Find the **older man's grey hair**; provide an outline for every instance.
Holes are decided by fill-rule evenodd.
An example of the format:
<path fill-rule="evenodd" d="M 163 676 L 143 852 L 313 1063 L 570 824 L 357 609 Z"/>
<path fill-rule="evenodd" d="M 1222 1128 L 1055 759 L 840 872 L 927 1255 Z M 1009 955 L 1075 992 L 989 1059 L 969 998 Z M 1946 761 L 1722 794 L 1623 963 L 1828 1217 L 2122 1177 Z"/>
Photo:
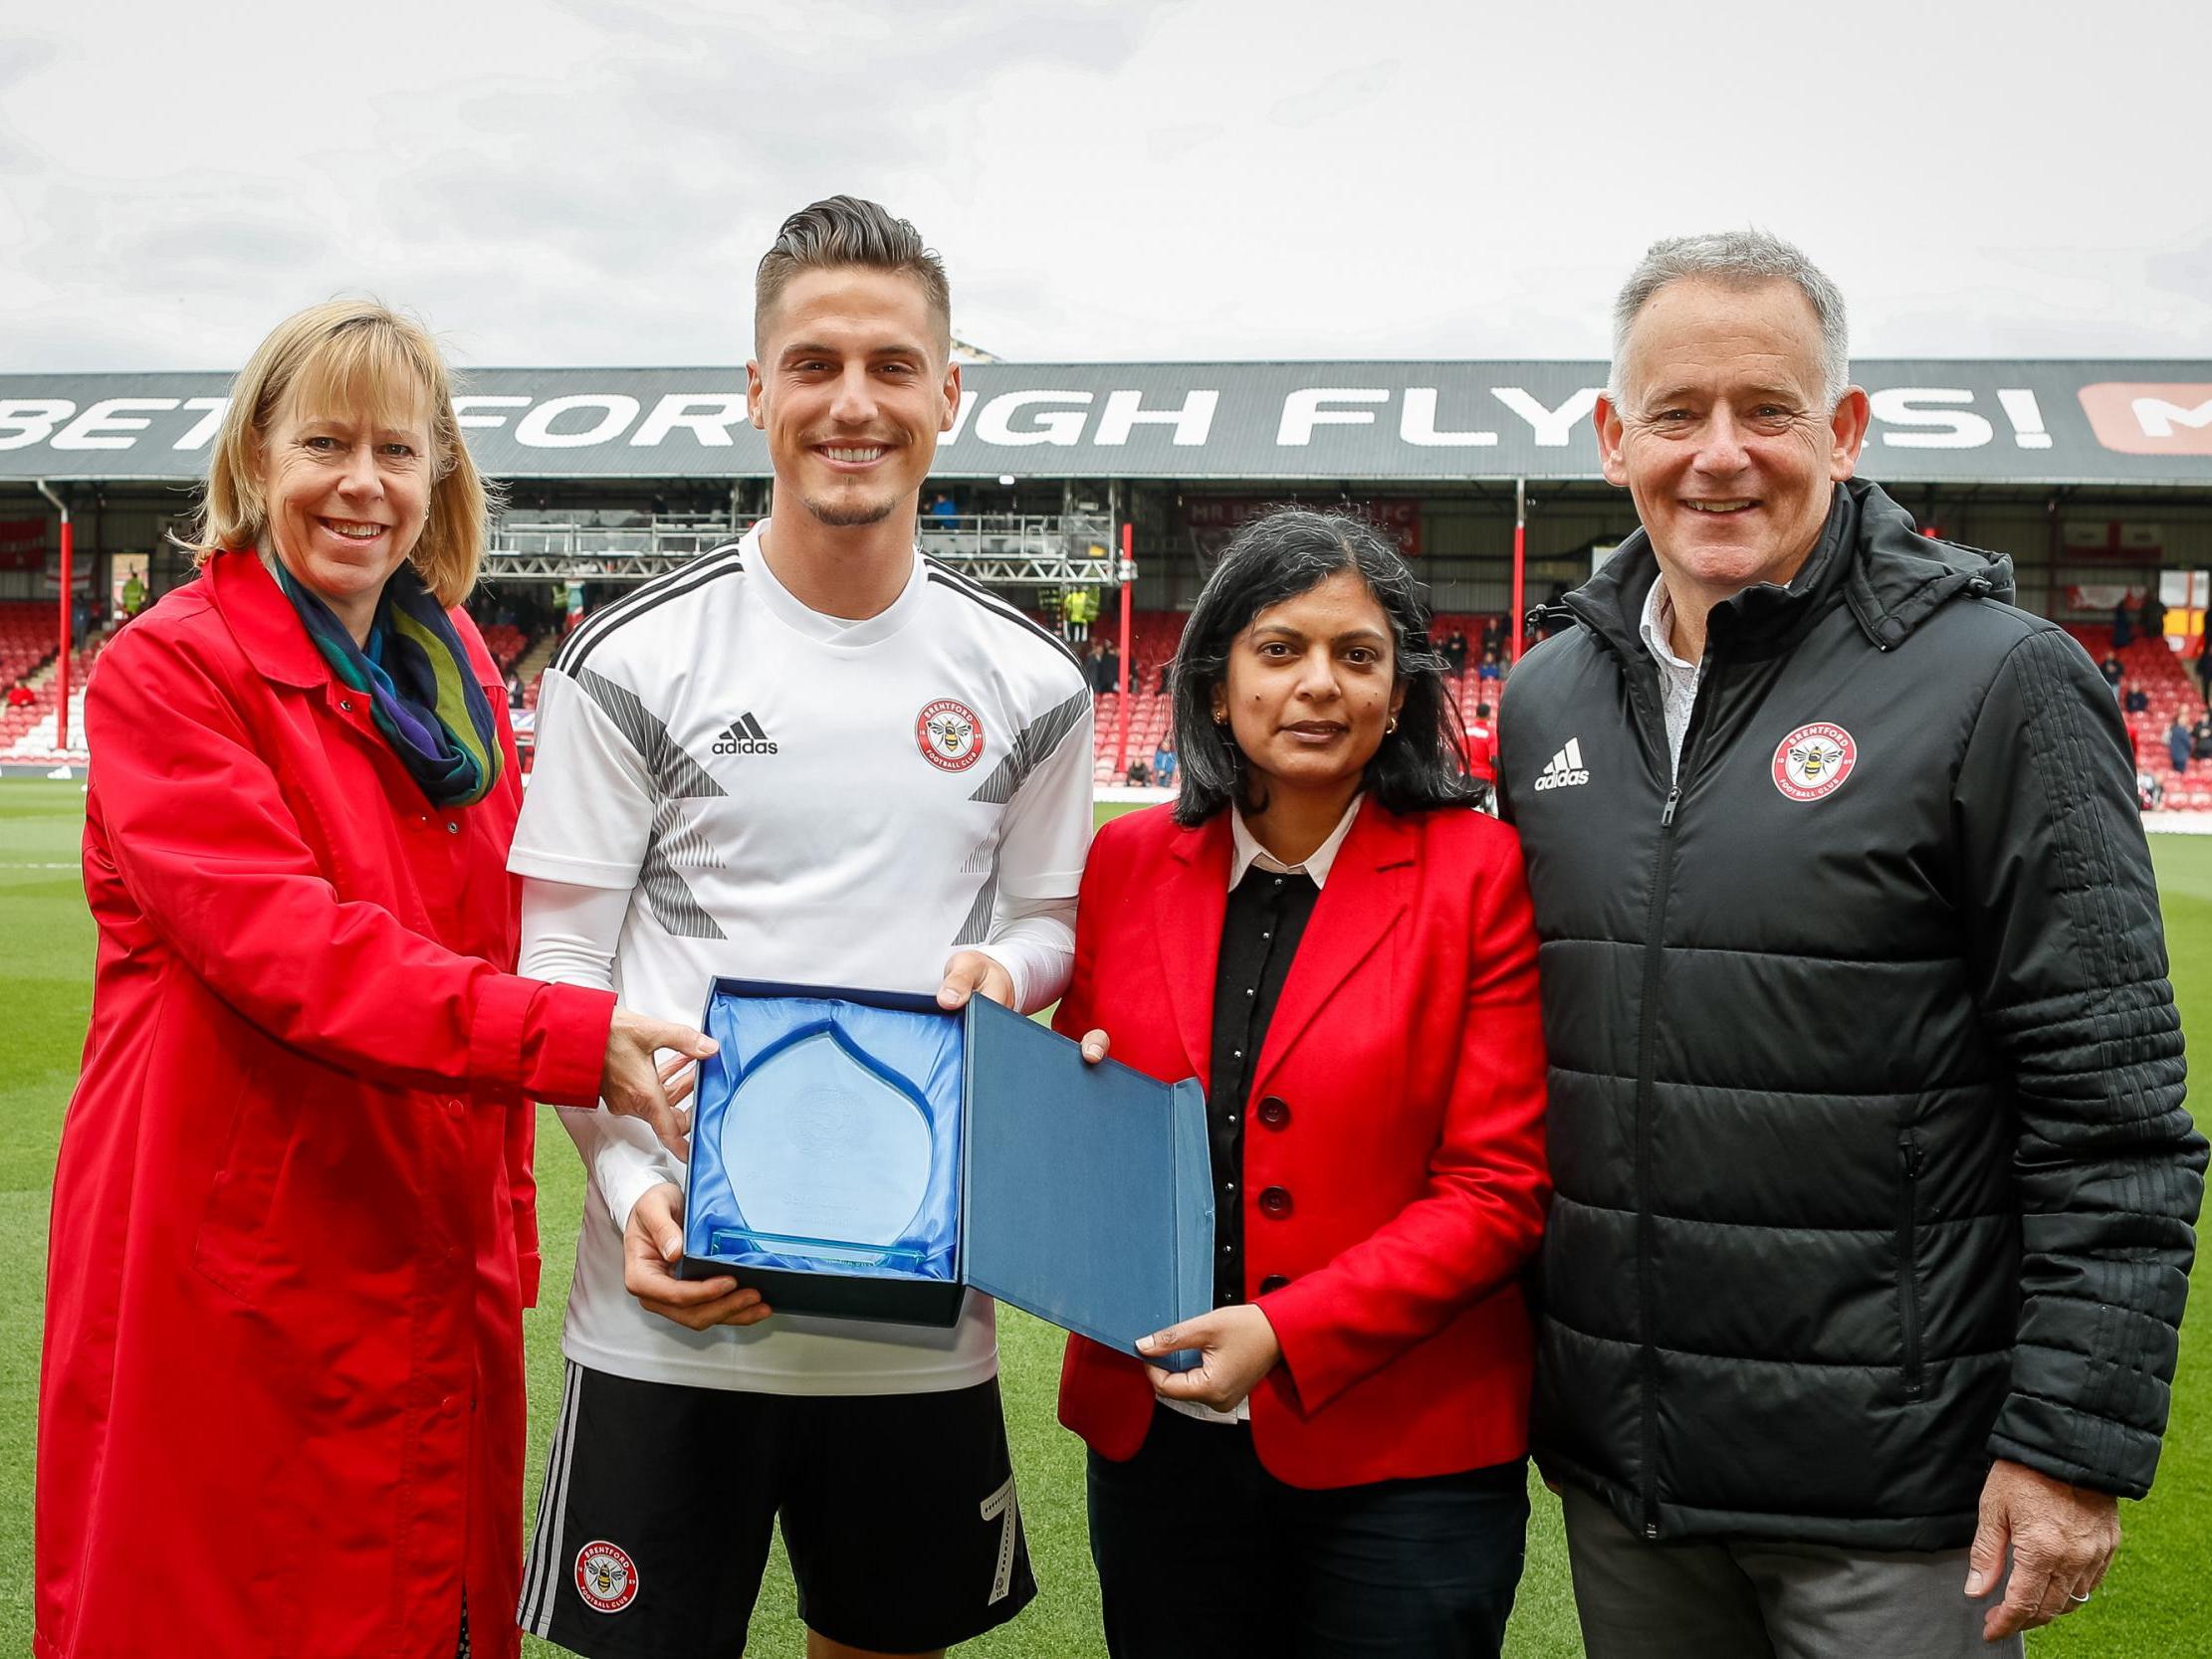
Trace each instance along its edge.
<path fill-rule="evenodd" d="M 1683 280 L 1701 280 L 1740 288 L 1782 279 L 1795 284 L 1808 300 L 1818 319 L 1821 335 L 1824 406 L 1832 410 L 1849 385 L 1848 334 L 1845 305 L 1838 287 L 1795 246 L 1762 230 L 1748 229 L 1660 240 L 1653 244 L 1620 291 L 1614 310 L 1613 354 L 1607 397 L 1617 404 L 1621 401 L 1622 366 L 1634 321 L 1648 302 L 1664 287 Z"/>

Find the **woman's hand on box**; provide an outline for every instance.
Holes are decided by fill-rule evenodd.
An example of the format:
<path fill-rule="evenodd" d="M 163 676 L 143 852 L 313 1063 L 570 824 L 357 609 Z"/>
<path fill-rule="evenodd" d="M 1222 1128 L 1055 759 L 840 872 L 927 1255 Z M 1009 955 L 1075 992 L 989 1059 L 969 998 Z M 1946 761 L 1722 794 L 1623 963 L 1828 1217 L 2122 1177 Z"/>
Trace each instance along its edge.
<path fill-rule="evenodd" d="M 1175 1373 L 1155 1364 L 1147 1366 L 1156 1394 L 1163 1399 L 1193 1401 L 1219 1411 L 1232 1411 L 1281 1359 L 1281 1349 L 1269 1319 L 1256 1303 L 1221 1307 L 1137 1342 L 1140 1356 L 1163 1356 L 1180 1349 L 1197 1349 L 1202 1357 L 1199 1367 Z"/>
<path fill-rule="evenodd" d="M 689 1026 L 650 1018 L 625 1007 L 616 1007 L 608 1029 L 599 1095 L 609 1113 L 642 1119 L 665 1147 L 679 1158 L 688 1158 L 689 1114 L 677 1106 L 691 1092 L 688 1080 L 672 1096 L 667 1081 L 693 1062 L 713 1054 L 719 1045 Z M 673 1058 L 664 1062 L 656 1058 L 661 1051 L 672 1051 Z"/>

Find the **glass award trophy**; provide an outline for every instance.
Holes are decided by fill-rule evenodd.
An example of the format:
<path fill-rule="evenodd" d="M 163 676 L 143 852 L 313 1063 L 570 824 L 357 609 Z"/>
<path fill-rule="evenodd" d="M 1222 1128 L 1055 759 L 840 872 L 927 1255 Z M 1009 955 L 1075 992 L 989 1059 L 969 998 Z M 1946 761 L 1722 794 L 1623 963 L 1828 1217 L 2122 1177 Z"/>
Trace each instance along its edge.
<path fill-rule="evenodd" d="M 953 1291 L 958 1237 L 964 1025 L 929 999 L 722 981 L 709 999 L 702 1024 L 722 1047 L 700 1070 L 686 1222 L 687 1254 L 731 1268 L 853 1279 L 934 1281 Z M 797 1313 L 821 1286 L 785 1286 L 780 1303 Z M 859 1310 L 868 1298 L 823 1290 Z"/>
<path fill-rule="evenodd" d="M 1194 1078 L 1168 1085 L 1113 1062 L 1086 1064 L 1074 1043 L 983 997 L 949 1014 L 928 995 L 726 979 L 712 982 L 700 1025 L 721 1047 L 699 1067 L 681 1270 L 686 1278 L 736 1277 L 777 1312 L 952 1327 L 972 1288 L 1128 1352 L 1138 1339 L 1212 1307 L 1214 1236 L 1213 1184 L 1203 1089 Z"/>
<path fill-rule="evenodd" d="M 917 1087 L 860 1050 L 837 1025 L 825 1021 L 796 1029 L 759 1053 L 721 1114 L 720 1152 L 738 1214 L 709 1241 L 716 1254 L 750 1251 L 852 1265 L 921 1269 L 923 1253 L 908 1244 L 928 1191 L 932 1159 L 931 1114 Z"/>

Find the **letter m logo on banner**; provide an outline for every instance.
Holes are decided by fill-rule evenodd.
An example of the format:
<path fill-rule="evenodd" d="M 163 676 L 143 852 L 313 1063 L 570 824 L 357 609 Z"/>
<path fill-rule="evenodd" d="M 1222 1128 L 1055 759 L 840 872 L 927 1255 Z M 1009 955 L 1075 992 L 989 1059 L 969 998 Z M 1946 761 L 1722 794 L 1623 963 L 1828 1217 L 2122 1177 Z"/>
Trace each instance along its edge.
<path fill-rule="evenodd" d="M 2104 382 L 2083 386 L 2078 395 L 2100 443 L 2108 450 L 2143 455 L 2212 455 L 2212 384 Z"/>

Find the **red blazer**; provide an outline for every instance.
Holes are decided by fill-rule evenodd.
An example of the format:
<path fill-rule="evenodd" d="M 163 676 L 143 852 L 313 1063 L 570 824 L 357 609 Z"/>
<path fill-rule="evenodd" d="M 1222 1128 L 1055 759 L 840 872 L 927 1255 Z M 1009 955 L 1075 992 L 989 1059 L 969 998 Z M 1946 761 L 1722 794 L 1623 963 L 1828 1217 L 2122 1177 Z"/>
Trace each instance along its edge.
<path fill-rule="evenodd" d="M 228 553 L 122 630 L 93 672 L 85 713 L 92 756 L 83 859 L 99 951 L 83 1071 L 63 1128 L 54 1191 L 37 1463 L 35 1655 L 48 1659 L 168 1653 L 264 1659 L 303 1654 L 451 1657 L 465 1585 L 476 1653 L 515 1656 L 526 1405 L 520 1323 L 538 1268 L 528 1095 L 585 1105 L 595 1098 L 612 997 L 510 976 L 518 945 L 518 884 L 504 864 L 522 794 L 498 672 L 464 614 L 450 613 L 500 725 L 506 768 L 495 791 L 469 808 L 431 808 L 371 724 L 366 700 L 336 683 L 286 599 L 252 553 Z"/>
<path fill-rule="evenodd" d="M 1544 1072 L 1532 914 L 1514 832 L 1474 810 L 1446 809 L 1400 818 L 1368 800 L 1342 845 L 1301 941 L 1254 1071 L 1243 1150 L 1244 1292 L 1269 1316 L 1284 1357 L 1250 1397 L 1252 1442 L 1263 1466 L 1292 1486 L 1323 1488 L 1462 1471 L 1525 1453 L 1532 1332 L 1518 1281 L 1538 1242 L 1549 1188 L 1543 1149 Z M 1082 883 L 1073 980 L 1053 1023 L 1064 1035 L 1105 1028 L 1117 1059 L 1160 1079 L 1209 1078 L 1213 1001 L 1232 843 L 1226 813 L 1194 830 L 1177 827 L 1164 805 L 1110 821 L 1096 838 Z M 1060 1419 L 1109 1459 L 1135 1456 L 1153 1419 L 1154 1395 L 1141 1362 L 1078 1337 L 1067 1344 L 1059 1403 Z"/>

